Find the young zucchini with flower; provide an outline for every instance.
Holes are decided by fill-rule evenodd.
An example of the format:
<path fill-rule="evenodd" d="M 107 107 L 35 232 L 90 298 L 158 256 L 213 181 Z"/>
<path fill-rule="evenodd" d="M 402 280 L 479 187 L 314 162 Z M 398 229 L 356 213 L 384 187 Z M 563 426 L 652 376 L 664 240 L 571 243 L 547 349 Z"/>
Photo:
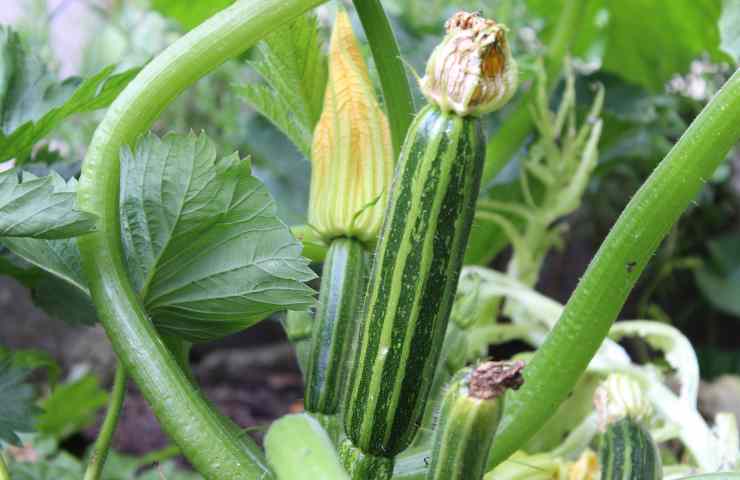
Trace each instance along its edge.
<path fill-rule="evenodd" d="M 325 94 L 323 110 L 315 131 L 311 153 L 312 168 L 309 207 L 309 224 L 329 246 L 323 269 L 321 287 L 306 369 L 305 407 L 310 412 L 326 415 L 337 414 L 347 380 L 351 346 L 354 337 L 367 274 L 369 250 L 376 241 L 382 222 L 383 211 L 393 171 L 393 155 L 388 120 L 378 101 L 348 15 L 343 9 L 337 12 L 329 49 L 329 78 Z"/>
<path fill-rule="evenodd" d="M 367 464 L 385 464 L 386 478 L 390 473 L 394 457 L 411 444 L 423 414 L 448 321 L 474 213 L 485 154 L 485 140 L 480 117 L 504 105 L 516 88 L 517 70 L 505 36 L 506 28 L 475 13 L 460 12 L 447 23 L 447 35 L 431 56 L 420 87 L 429 102 L 416 117 L 407 134 L 392 185 L 363 307 L 361 333 L 354 360 L 352 381 L 345 409 L 345 431 L 351 445 L 345 451 L 355 449 L 360 453 L 345 456 L 350 473 L 367 470 Z"/>

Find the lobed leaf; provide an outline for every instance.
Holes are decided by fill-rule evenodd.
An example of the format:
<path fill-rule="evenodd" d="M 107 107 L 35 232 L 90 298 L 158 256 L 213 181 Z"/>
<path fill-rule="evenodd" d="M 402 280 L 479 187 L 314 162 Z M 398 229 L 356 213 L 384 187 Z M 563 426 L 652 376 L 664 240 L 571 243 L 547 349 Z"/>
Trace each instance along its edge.
<path fill-rule="evenodd" d="M 37 177 L 25 172 L 21 181 L 15 169 L 0 173 L 0 237 L 27 237 L 45 239 L 57 239 L 75 236 L 93 231 L 95 227 L 95 215 L 74 209 L 75 201 L 76 180 L 65 181 L 56 173 L 43 177 Z"/>
<path fill-rule="evenodd" d="M 292 23 L 270 34 L 258 46 L 260 60 L 250 63 L 264 81 L 262 85 L 247 84 L 240 86 L 240 92 L 248 103 L 280 129 L 296 146 L 308 158 L 312 141 L 313 130 L 320 116 L 327 79 L 326 55 L 321 50 L 322 44 L 317 18 L 311 15 L 304 15 Z"/>
<path fill-rule="evenodd" d="M 39 432 L 50 435 L 58 439 L 62 439 L 88 426 L 94 422 L 96 412 L 107 404 L 108 394 L 100 386 L 96 377 L 92 375 L 86 375 L 72 382 L 57 386 L 48 397 L 41 402 L 41 406 L 44 411 L 38 418 L 37 425 Z"/>
<path fill-rule="evenodd" d="M 662 91 L 666 83 L 675 75 L 687 73 L 692 61 L 707 53 L 715 60 L 724 60 L 728 58 L 720 49 L 720 32 L 718 23 L 722 12 L 722 3 L 716 0 L 656 0 L 648 2 L 640 0 L 588 0 L 585 4 L 573 48 L 574 54 L 598 65 L 602 63 L 605 70 L 619 75 L 629 82 L 646 87 L 653 91 Z M 531 9 L 547 19 L 550 26 L 554 25 L 564 0 L 527 0 Z M 725 12 L 730 8 L 733 1 L 725 2 Z M 544 40 L 547 42 L 550 31 L 546 31 Z"/>
<path fill-rule="evenodd" d="M 705 267 L 695 271 L 695 278 L 702 293 L 714 307 L 728 314 L 740 317 L 740 275 L 740 233 L 733 232 L 708 241 L 708 247 L 710 255 L 710 262 Z"/>
<path fill-rule="evenodd" d="M 170 134 L 161 139 L 151 134 L 140 141 L 135 152 L 124 150 L 122 157 L 121 215 L 123 240 L 131 276 L 157 326 L 192 341 L 204 341 L 246 328 L 274 312 L 289 309 L 301 310 L 313 304 L 313 291 L 303 283 L 316 277 L 300 254 L 301 246 L 277 216 L 274 202 L 266 188 L 250 174 L 249 164 L 235 155 L 217 160 L 215 146 L 204 134 L 180 136 Z"/>
<path fill-rule="evenodd" d="M 122 238 L 131 279 L 158 328 L 192 341 L 210 340 L 244 329 L 275 312 L 285 310 L 302 310 L 313 304 L 314 291 L 304 284 L 316 276 L 301 255 L 301 245 L 277 216 L 274 201 L 262 183 L 251 175 L 248 161 L 240 160 L 236 154 L 217 160 L 215 146 L 204 134 L 183 136 L 171 134 L 161 139 L 153 135 L 142 138 L 134 152 L 128 149 L 122 151 L 121 220 Z M 12 252 L 52 275 L 33 278 L 30 282 L 35 301 L 50 314 L 74 324 L 94 324 L 97 320 L 89 295 L 76 242 L 71 239 L 4 238 L 3 242 Z M 67 184 L 70 195 L 74 195 L 75 183 Z"/>
<path fill-rule="evenodd" d="M 132 69 L 119 74 L 113 74 L 114 66 L 105 67 L 95 75 L 87 79 L 72 77 L 60 82 L 48 70 L 43 62 L 24 47 L 18 34 L 9 28 L 0 26 L 0 162 L 15 158 L 19 164 L 27 160 L 34 145 L 42 138 L 47 135 L 63 120 L 72 114 L 94 110 L 108 106 L 136 74 L 139 69 Z"/>
<path fill-rule="evenodd" d="M 33 416 L 38 410 L 34 405 L 34 393 L 32 387 L 24 382 L 27 374 L 26 370 L 13 367 L 11 358 L 0 358 L 0 440 L 16 445 L 21 445 L 17 432 L 29 432 L 33 430 Z"/>

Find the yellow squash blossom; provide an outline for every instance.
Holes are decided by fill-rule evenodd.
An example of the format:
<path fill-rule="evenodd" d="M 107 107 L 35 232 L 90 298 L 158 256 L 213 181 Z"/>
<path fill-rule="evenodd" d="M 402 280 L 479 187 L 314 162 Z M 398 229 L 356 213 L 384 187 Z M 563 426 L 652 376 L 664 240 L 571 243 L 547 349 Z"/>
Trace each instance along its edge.
<path fill-rule="evenodd" d="M 389 123 L 376 97 L 365 62 L 362 56 L 347 13 L 341 9 L 337 15 L 331 40 L 329 56 L 329 79 L 325 95 L 323 111 L 314 134 L 311 154 L 312 170 L 309 209 L 309 222 L 326 242 L 338 237 L 354 237 L 366 242 L 375 241 L 382 223 L 385 200 L 391 181 L 394 166 Z"/>

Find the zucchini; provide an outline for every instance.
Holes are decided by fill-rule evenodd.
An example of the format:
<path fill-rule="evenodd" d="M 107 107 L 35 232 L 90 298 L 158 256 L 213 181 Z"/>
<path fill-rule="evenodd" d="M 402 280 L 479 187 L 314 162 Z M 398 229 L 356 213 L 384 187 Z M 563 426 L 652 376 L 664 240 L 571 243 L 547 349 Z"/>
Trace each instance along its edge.
<path fill-rule="evenodd" d="M 345 417 L 345 432 L 362 451 L 376 455 L 393 456 L 407 447 L 412 439 L 423 414 L 450 314 L 477 198 L 485 150 L 485 139 L 479 118 L 462 117 L 430 105 L 420 112 L 408 132 L 390 195 L 389 205 L 377 249 L 362 317 L 361 333 Z"/>
<path fill-rule="evenodd" d="M 316 313 L 311 343 L 311 348 L 306 371 L 305 404 L 306 411 L 325 414 L 333 414 L 337 413 L 349 375 L 350 352 L 356 328 L 356 317 L 359 313 L 366 272 L 366 255 L 364 246 L 357 240 L 345 238 L 338 238 L 332 241 L 323 267 L 319 301 Z"/>
<path fill-rule="evenodd" d="M 276 474 L 278 480 L 349 480 L 349 476 L 344 469 L 329 437 L 318 421 L 308 414 L 304 413 L 284 416 L 273 423 L 267 432 L 264 443 L 267 459 Z"/>
<path fill-rule="evenodd" d="M 407 133 L 393 181 L 366 294 L 351 384 L 344 413 L 346 435 L 364 454 L 393 457 L 410 445 L 422 419 L 440 355 L 474 214 L 485 154 L 485 139 L 479 116 L 501 107 L 511 96 L 516 86 L 516 68 L 505 38 L 506 28 L 475 13 L 458 12 L 447 24 L 447 35 L 431 56 L 420 86 L 429 104 L 420 111 Z"/>
<path fill-rule="evenodd" d="M 430 480 L 481 480 L 486 472 L 488 455 L 502 414 L 504 403 L 504 393 L 510 388 L 517 389 L 523 382 L 521 372 L 524 366 L 523 362 L 484 362 L 475 369 L 467 368 L 458 373 L 453 379 L 444 397 L 437 427 L 435 431 L 431 463 L 426 478 Z"/>
<path fill-rule="evenodd" d="M 620 373 L 612 373 L 597 389 L 594 394 L 594 402 L 603 434 L 600 441 L 599 460 L 602 472 L 601 480 L 653 480 L 662 478 L 662 469 L 660 453 L 649 432 L 645 427 L 652 417 L 652 406 L 643 392 L 641 385 L 631 377 Z"/>
<path fill-rule="evenodd" d="M 353 444 L 349 439 L 345 439 L 340 445 L 339 454 L 345 468 L 348 473 L 351 480 L 391 480 L 394 470 L 394 459 L 383 456 L 377 456 L 363 452 Z"/>
<path fill-rule="evenodd" d="M 625 417 L 608 426 L 601 439 L 599 458 L 602 471 L 601 480 L 658 480 L 662 478 L 662 470 L 660 454 L 657 447 L 650 434 L 641 423 L 630 417 Z"/>

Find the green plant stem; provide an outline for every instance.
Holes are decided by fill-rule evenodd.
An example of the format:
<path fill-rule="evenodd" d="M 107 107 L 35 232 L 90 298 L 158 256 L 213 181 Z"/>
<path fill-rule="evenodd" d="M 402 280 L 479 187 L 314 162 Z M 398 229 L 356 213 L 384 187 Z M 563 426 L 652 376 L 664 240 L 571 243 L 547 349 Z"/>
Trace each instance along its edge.
<path fill-rule="evenodd" d="M 107 412 L 102 426 L 97 438 L 85 473 L 84 480 L 100 480 L 103 469 L 111 444 L 113 436 L 117 426 L 126 391 L 127 376 L 124 368 L 119 362 L 116 369 L 113 387 L 111 394 Z"/>
<path fill-rule="evenodd" d="M 122 364 L 137 384 L 165 430 L 199 472 L 208 479 L 219 480 L 268 478 L 272 475 L 258 447 L 249 439 L 236 437 L 234 426 L 225 421 L 193 386 L 157 334 L 128 277 L 120 238 L 119 209 L 119 150 L 147 130 L 163 109 L 182 91 L 228 59 L 235 57 L 268 33 L 322 2 L 322 0 L 241 0 L 217 14 L 181 38 L 150 62 L 117 98 L 96 131 L 84 162 L 78 193 L 78 208 L 98 215 L 98 231 L 77 239 L 85 272 L 99 317 Z"/>
<path fill-rule="evenodd" d="M 324 262 L 328 249 L 328 245 L 321 239 L 319 234 L 314 229 L 307 225 L 291 226 L 291 233 L 302 243 L 303 247 L 302 255 L 314 262 Z"/>
<path fill-rule="evenodd" d="M 6 464 L 3 455 L 3 454 L 0 450 L 0 480 L 11 480 L 7 465 Z"/>
<path fill-rule="evenodd" d="M 505 119 L 498 130 L 488 142 L 486 159 L 481 184 L 484 190 L 503 168 L 515 155 L 534 128 L 534 122 L 529 108 L 537 93 L 537 88 L 530 88 L 520 99 L 518 103 Z M 548 91 L 552 90 L 557 84 L 564 59 L 578 31 L 578 27 L 585 4 L 585 0 L 565 0 L 552 37 L 549 42 L 546 57 L 545 73 L 548 80 Z"/>
<path fill-rule="evenodd" d="M 388 18 L 383 9 L 380 0 L 353 0 L 354 5 L 364 29 L 375 63 L 383 92 L 384 103 L 388 114 L 395 159 L 399 156 L 407 131 L 415 115 L 414 101 L 398 45 Z"/>
<path fill-rule="evenodd" d="M 489 460 L 491 468 L 503 461 L 539 429 L 568 395 L 602 342 L 645 266 L 671 227 L 696 196 L 730 149 L 740 138 L 740 70 L 736 72 L 704 109 L 632 199 L 601 246 L 568 302 L 557 324 L 524 371 L 525 385 L 507 399 L 507 407 Z"/>

